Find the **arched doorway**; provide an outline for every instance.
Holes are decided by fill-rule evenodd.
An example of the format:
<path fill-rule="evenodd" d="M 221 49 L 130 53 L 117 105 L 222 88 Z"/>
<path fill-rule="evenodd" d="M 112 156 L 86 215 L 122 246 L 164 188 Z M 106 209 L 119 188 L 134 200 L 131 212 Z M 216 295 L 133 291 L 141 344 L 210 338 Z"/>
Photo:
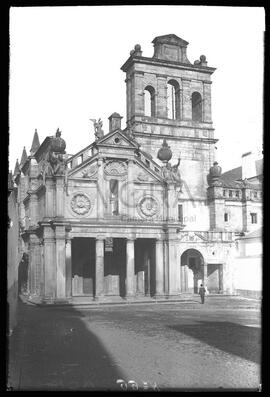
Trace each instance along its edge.
<path fill-rule="evenodd" d="M 181 256 L 181 292 L 192 293 L 197 293 L 199 286 L 203 281 L 204 277 L 204 260 L 202 254 L 198 250 L 194 249 L 187 249 Z"/>

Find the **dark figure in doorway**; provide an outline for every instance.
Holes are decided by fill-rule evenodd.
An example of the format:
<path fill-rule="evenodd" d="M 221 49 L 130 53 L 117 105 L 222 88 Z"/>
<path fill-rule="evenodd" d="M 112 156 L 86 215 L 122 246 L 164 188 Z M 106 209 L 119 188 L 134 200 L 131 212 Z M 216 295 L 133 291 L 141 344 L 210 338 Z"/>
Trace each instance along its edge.
<path fill-rule="evenodd" d="M 205 286 L 204 288 L 203 284 L 201 284 L 199 289 L 199 293 L 201 298 L 201 303 L 204 304 L 205 295 L 206 291 Z"/>

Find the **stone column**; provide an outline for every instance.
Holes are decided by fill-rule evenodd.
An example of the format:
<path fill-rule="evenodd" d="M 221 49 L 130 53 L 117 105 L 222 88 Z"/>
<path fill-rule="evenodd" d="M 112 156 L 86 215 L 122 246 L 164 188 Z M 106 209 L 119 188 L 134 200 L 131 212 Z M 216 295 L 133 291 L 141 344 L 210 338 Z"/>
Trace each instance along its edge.
<path fill-rule="evenodd" d="M 65 226 L 56 225 L 55 227 L 56 257 L 56 274 L 57 292 L 56 296 L 61 299 L 66 297 L 66 258 L 65 235 Z"/>
<path fill-rule="evenodd" d="M 72 241 L 70 237 L 66 238 L 66 249 L 65 253 L 66 255 L 65 259 L 66 263 L 66 297 L 71 297 L 72 295 L 72 260 L 71 241 Z"/>
<path fill-rule="evenodd" d="M 190 86 L 191 80 L 187 79 L 182 79 L 182 102 L 181 100 L 182 106 L 182 119 L 185 120 L 191 120 L 192 118 L 192 112 L 191 97 Z"/>
<path fill-rule="evenodd" d="M 143 258 L 144 276 L 144 295 L 149 296 L 150 296 L 150 271 L 149 254 L 146 246 L 144 246 L 143 251 Z"/>
<path fill-rule="evenodd" d="M 157 75 L 159 74 L 156 75 L 157 79 L 157 93 L 156 98 L 157 102 L 156 107 L 156 117 L 165 118 L 167 118 L 167 76 L 163 75 Z"/>
<path fill-rule="evenodd" d="M 164 241 L 164 274 L 165 290 L 165 294 L 168 295 L 169 295 L 169 242 L 167 238 Z"/>
<path fill-rule="evenodd" d="M 164 255 L 163 244 L 163 240 L 156 240 L 155 254 L 156 266 L 156 290 L 155 295 L 156 297 L 163 296 L 164 296 Z"/>
<path fill-rule="evenodd" d="M 96 239 L 96 257 L 95 278 L 95 300 L 97 300 L 103 298 L 104 294 L 104 242 L 105 238 L 100 236 L 99 235 Z"/>
<path fill-rule="evenodd" d="M 135 247 L 135 239 L 129 238 L 127 239 L 126 248 L 126 254 L 127 258 L 126 269 L 126 297 L 132 297 L 135 295 L 134 276 L 134 267 Z"/>

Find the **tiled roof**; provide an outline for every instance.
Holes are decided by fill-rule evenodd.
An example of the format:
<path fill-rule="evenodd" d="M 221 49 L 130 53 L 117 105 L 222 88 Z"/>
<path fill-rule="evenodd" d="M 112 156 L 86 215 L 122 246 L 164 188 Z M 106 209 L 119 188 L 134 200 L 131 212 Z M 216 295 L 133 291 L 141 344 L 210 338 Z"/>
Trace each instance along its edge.
<path fill-rule="evenodd" d="M 226 172 L 221 175 L 220 179 L 222 182 L 224 187 L 231 188 L 243 188 L 244 184 L 242 180 L 242 166 L 235 168 Z M 254 189 L 261 189 L 261 184 L 252 182 L 253 183 L 246 181 L 246 186 L 251 188 Z M 256 163 L 256 170 L 258 176 L 262 173 L 262 160 L 257 160 Z"/>
<path fill-rule="evenodd" d="M 257 238 L 261 238 L 262 236 L 262 228 L 259 228 L 255 230 L 246 234 L 246 235 L 240 238 L 241 239 L 246 239 Z"/>

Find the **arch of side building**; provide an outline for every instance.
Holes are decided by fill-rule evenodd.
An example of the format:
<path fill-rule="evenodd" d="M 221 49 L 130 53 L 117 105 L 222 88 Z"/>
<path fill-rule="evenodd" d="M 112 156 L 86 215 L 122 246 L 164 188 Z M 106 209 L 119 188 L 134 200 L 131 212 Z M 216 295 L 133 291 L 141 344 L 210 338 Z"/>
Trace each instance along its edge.
<path fill-rule="evenodd" d="M 180 282 L 179 289 L 181 293 L 197 293 L 200 285 L 202 282 L 205 286 L 207 283 L 207 252 L 206 248 L 202 245 L 198 244 L 181 244 L 178 255 L 178 270 L 180 274 Z"/>

